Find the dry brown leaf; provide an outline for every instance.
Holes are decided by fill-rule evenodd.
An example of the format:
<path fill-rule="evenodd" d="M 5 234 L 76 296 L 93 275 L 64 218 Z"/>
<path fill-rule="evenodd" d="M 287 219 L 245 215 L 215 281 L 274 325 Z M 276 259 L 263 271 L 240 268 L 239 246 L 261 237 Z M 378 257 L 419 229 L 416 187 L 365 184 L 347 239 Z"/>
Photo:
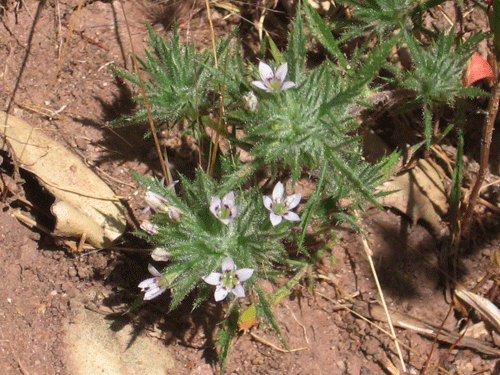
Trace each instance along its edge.
<path fill-rule="evenodd" d="M 7 150 L 13 152 L 15 158 L 22 168 L 33 174 L 46 189 L 56 198 L 56 202 L 51 209 L 56 218 L 56 226 L 54 234 L 67 237 L 79 237 L 85 233 L 88 243 L 99 248 L 108 246 L 125 231 L 126 220 L 123 206 L 110 187 L 82 162 L 80 158 L 58 143 L 24 121 L 0 110 L 0 135 L 11 147 Z M 7 149 L 4 141 L 0 149 Z"/>
<path fill-rule="evenodd" d="M 457 287 L 454 291 L 454 295 L 464 302 L 468 305 L 475 309 L 482 317 L 490 323 L 497 332 L 500 332 L 500 309 L 492 302 L 486 298 L 474 293 L 460 287 Z"/>
<path fill-rule="evenodd" d="M 444 186 L 438 172 L 433 168 L 431 164 L 424 160 L 420 160 L 416 167 L 387 181 L 379 188 L 379 192 L 383 192 L 396 191 L 391 194 L 378 199 L 379 203 L 384 206 L 394 208 L 410 217 L 414 224 L 420 219 L 427 222 L 432 227 L 436 234 L 440 232 L 442 228 L 441 223 L 441 216 L 448 210 L 447 197 Z"/>

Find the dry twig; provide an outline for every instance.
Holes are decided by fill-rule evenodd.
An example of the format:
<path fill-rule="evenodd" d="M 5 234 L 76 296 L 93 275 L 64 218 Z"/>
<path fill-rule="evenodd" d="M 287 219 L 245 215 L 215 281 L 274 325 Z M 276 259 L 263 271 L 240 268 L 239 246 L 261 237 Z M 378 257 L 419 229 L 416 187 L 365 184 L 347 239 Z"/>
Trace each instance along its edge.
<path fill-rule="evenodd" d="M 304 347 L 300 348 L 285 350 L 287 349 L 282 349 L 278 347 L 266 340 L 262 338 L 251 332 L 250 333 L 251 337 L 257 341 L 272 348 L 277 351 L 283 353 L 290 353 L 298 351 L 301 351 L 309 349 L 308 347 Z"/>
<path fill-rule="evenodd" d="M 452 233 L 452 241 L 451 246 L 448 250 L 446 256 L 454 255 L 454 272 L 456 277 L 456 271 L 458 251 L 462 236 L 468 236 L 471 228 L 471 219 L 476 205 L 479 198 L 479 194 L 484 180 L 485 174 L 488 169 L 489 161 L 490 149 L 495 120 L 498 114 L 500 99 L 500 80 L 497 79 L 490 97 L 487 113 L 483 127 L 480 155 L 479 168 L 474 184 L 469 194 L 465 199 L 466 205 L 461 216 L 458 217 L 456 225 L 452 226 L 454 233 Z"/>

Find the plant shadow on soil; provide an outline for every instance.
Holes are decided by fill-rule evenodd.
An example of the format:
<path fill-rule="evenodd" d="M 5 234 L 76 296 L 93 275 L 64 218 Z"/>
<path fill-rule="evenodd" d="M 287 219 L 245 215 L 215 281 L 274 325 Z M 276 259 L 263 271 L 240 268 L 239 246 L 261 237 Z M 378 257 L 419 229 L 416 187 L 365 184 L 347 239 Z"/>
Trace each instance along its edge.
<path fill-rule="evenodd" d="M 121 312 L 107 315 L 105 319 L 112 322 L 110 328 L 116 332 L 131 324 L 135 333 L 130 339 L 130 346 L 136 337 L 146 332 L 152 332 L 167 345 L 174 343 L 194 349 L 203 351 L 203 357 L 207 363 L 214 365 L 217 360 L 217 354 L 215 350 L 214 335 L 217 329 L 217 323 L 223 319 L 224 312 L 221 304 L 216 304 L 205 301 L 195 309 L 193 308 L 196 292 L 192 292 L 175 310 L 169 312 L 169 307 L 172 301 L 170 294 L 168 290 L 154 300 L 142 301 L 142 295 L 139 294 L 137 285 L 143 280 L 151 276 L 143 266 L 149 262 L 141 256 L 125 256 L 121 255 L 117 266 L 113 271 L 106 283 L 112 285 L 113 289 L 119 291 L 101 300 L 99 304 Z M 156 263 L 156 268 L 161 269 Z"/>

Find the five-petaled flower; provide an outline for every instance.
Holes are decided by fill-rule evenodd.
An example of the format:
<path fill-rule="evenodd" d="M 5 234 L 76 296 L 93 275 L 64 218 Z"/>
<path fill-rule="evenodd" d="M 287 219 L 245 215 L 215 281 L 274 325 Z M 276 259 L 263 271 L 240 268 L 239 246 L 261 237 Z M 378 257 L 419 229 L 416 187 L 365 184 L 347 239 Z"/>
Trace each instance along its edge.
<path fill-rule="evenodd" d="M 293 209 L 300 203 L 301 197 L 301 193 L 290 195 L 285 200 L 285 191 L 284 186 L 280 181 L 274 187 L 272 195 L 272 199 L 267 196 L 263 196 L 263 202 L 265 207 L 270 211 L 270 219 L 273 226 L 280 224 L 283 218 L 290 221 L 299 221 L 300 217 L 296 213 L 291 211 Z"/>
<path fill-rule="evenodd" d="M 214 272 L 211 273 L 207 276 L 201 277 L 205 282 L 216 287 L 214 295 L 216 301 L 218 302 L 224 300 L 230 291 L 237 297 L 243 298 L 246 294 L 241 282 L 245 281 L 251 277 L 253 273 L 253 269 L 245 268 L 234 271 L 235 265 L 233 261 L 230 257 L 224 259 L 222 266 L 222 273 Z"/>
<path fill-rule="evenodd" d="M 149 271 L 154 277 L 143 280 L 138 286 L 145 293 L 144 300 L 150 300 L 155 298 L 162 294 L 166 290 L 168 286 L 168 282 L 166 278 L 153 266 L 149 263 L 148 268 Z"/>
<path fill-rule="evenodd" d="M 274 70 L 267 64 L 261 61 L 259 64 L 260 81 L 252 81 L 251 83 L 254 87 L 258 88 L 267 92 L 276 93 L 287 90 L 294 87 L 295 83 L 291 81 L 284 81 L 288 71 L 288 64 L 284 63 L 279 66 L 278 69 Z"/>
<path fill-rule="evenodd" d="M 226 225 L 228 225 L 231 220 L 238 215 L 239 207 L 235 205 L 235 197 L 232 191 L 223 196 L 222 200 L 218 197 L 214 196 L 211 200 L 210 206 L 210 210 L 220 221 Z"/>

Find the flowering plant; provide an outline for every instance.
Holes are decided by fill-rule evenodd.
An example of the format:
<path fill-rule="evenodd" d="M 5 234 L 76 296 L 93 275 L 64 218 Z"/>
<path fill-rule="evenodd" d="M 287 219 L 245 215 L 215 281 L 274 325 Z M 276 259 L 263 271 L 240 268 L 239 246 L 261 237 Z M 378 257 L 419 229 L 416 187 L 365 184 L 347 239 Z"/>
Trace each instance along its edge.
<path fill-rule="evenodd" d="M 192 182 L 181 176 L 182 200 L 174 192 L 165 187 L 157 180 L 150 180 L 136 176 L 148 189 L 145 195 L 147 204 L 151 205 L 151 196 L 155 197 L 154 202 L 161 202 L 161 208 L 168 207 L 182 213 L 180 220 L 172 220 L 166 209 L 158 209 L 144 227 L 145 234 L 158 246 L 152 255 L 157 259 L 167 259 L 168 263 L 161 273 L 169 282 L 173 299 L 171 308 L 175 308 L 196 286 L 204 290 L 210 285 L 216 285 L 215 297 L 218 302 L 226 298 L 229 292 L 236 297 L 247 296 L 240 282 L 248 280 L 255 270 L 257 277 L 269 277 L 270 265 L 274 263 L 285 263 L 284 252 L 281 240 L 290 234 L 285 225 L 278 230 L 271 224 L 260 193 L 256 188 L 245 191 L 228 191 L 229 180 L 218 185 L 199 168 L 195 181 Z M 292 196 L 292 205 L 294 209 L 300 200 L 299 196 Z M 249 290 L 254 290 L 257 286 L 249 279 Z M 284 217 L 292 219 L 299 216 L 293 212 L 292 216 L 284 213 Z M 154 286 L 151 280 L 143 285 Z M 234 271 L 235 262 L 241 269 Z M 277 193 L 283 185 L 279 182 Z M 156 272 L 152 271 L 153 276 L 157 277 Z M 151 291 L 147 297 L 155 294 Z M 221 267 L 222 273 L 217 272 Z"/>
<path fill-rule="evenodd" d="M 267 196 L 263 196 L 263 201 L 264 205 L 270 212 L 270 219 L 273 226 L 280 224 L 283 218 L 290 221 L 299 221 L 300 217 L 296 213 L 291 210 L 298 206 L 300 202 L 301 198 L 301 194 L 295 194 L 288 196 L 285 200 L 284 193 L 284 187 L 282 183 L 278 182 L 273 190 L 272 198 Z"/>
<path fill-rule="evenodd" d="M 222 273 L 214 272 L 207 276 L 202 277 L 203 281 L 211 285 L 216 286 L 215 294 L 214 296 L 216 302 L 224 300 L 230 291 L 237 297 L 241 298 L 245 297 L 245 291 L 241 283 L 241 282 L 245 281 L 251 277 L 254 271 L 254 270 L 247 268 L 234 271 L 235 266 L 233 260 L 228 257 L 222 263 Z"/>
<path fill-rule="evenodd" d="M 156 81 L 148 85 L 146 99 L 151 101 L 153 118 L 170 125 L 186 120 L 188 125 L 181 130 L 190 134 L 198 145 L 200 165 L 194 178 L 180 177 L 178 193 L 159 182 L 136 176 L 146 188 L 145 201 L 153 216 L 141 223 L 142 233 L 154 246 L 153 260 L 167 262 L 161 271 L 150 268 L 152 276 L 139 283 L 146 299 L 152 299 L 164 292 L 170 296 L 170 308 L 174 309 L 190 294 L 195 308 L 204 303 L 221 303 L 228 308 L 217 338 L 222 365 L 238 327 L 236 323 L 247 304 L 254 306 L 258 318 L 266 321 L 279 333 L 271 308 L 278 298 L 263 292 L 258 279 L 272 279 L 275 274 L 304 270 L 319 257 L 308 252 L 304 245 L 306 235 L 334 221 L 350 221 L 352 209 L 368 201 L 377 205 L 374 192 L 397 157 L 397 153 L 370 164 L 365 161 L 355 119 L 361 105 L 372 92 L 372 80 L 386 64 L 398 36 L 383 39 L 370 54 L 356 53 L 349 62 L 335 44 L 325 46 L 339 63 L 327 60 L 314 68 L 308 68 L 303 13 L 298 11 L 289 36 L 290 42 L 285 52 L 273 51 L 275 62 L 258 64 L 259 80 L 249 78 L 255 67 L 242 61 L 238 53 L 232 53 L 230 39 L 217 43 L 218 68 L 214 67 L 214 57 L 180 45 L 178 36 L 172 36 L 169 44 L 156 35 L 152 39 L 153 50 L 142 64 Z M 322 43 L 335 41 L 327 27 L 304 1 L 304 9 L 311 27 Z M 312 186 L 305 195 L 293 192 L 298 182 L 308 176 Z M 303 252 L 300 259 L 290 259 L 284 248 L 285 241 Z M 294 286 L 286 283 L 281 298 Z M 141 111 L 135 118 L 143 121 L 145 112 Z"/>
<path fill-rule="evenodd" d="M 165 279 L 162 275 L 155 267 L 150 264 L 148 267 L 149 272 L 154 276 L 144 280 L 137 286 L 145 293 L 144 300 L 150 300 L 155 298 L 162 294 L 167 288 L 168 284 Z"/>
<path fill-rule="evenodd" d="M 270 93 L 277 93 L 293 88 L 295 85 L 295 83 L 291 81 L 285 81 L 285 78 L 288 72 L 288 64 L 286 63 L 281 64 L 276 70 L 272 69 L 269 65 L 261 61 L 259 64 L 259 71 L 261 80 L 251 81 L 252 85 L 255 87 Z"/>
<path fill-rule="evenodd" d="M 212 197 L 210 205 L 210 210 L 220 221 L 226 225 L 238 214 L 239 208 L 235 204 L 235 197 L 232 191 L 223 196 L 222 200 L 216 196 Z"/>

